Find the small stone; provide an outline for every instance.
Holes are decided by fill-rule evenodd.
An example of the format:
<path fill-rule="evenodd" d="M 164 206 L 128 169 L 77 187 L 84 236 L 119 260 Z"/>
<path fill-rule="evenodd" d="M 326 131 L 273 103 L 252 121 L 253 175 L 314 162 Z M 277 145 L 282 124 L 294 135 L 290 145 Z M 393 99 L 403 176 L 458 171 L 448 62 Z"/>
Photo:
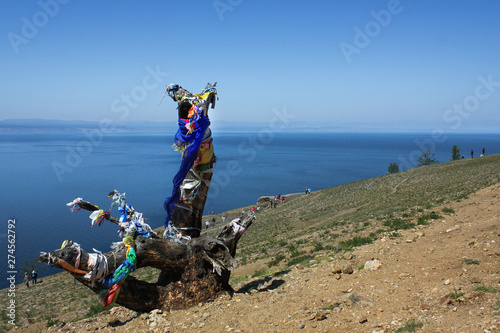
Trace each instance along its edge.
<path fill-rule="evenodd" d="M 446 231 L 447 233 L 450 232 L 460 229 L 460 225 L 454 225 L 456 226 L 447 229 Z"/>
<path fill-rule="evenodd" d="M 343 272 L 342 271 L 341 267 L 337 267 L 339 266 L 335 267 L 334 267 L 332 272 L 335 274 L 339 274 Z"/>
<path fill-rule="evenodd" d="M 300 270 L 304 269 L 304 266 L 300 264 L 297 264 L 295 267 Z"/>
<path fill-rule="evenodd" d="M 366 316 L 362 316 L 359 320 L 359 323 L 363 324 L 364 323 L 368 322 L 368 320 Z"/>
<path fill-rule="evenodd" d="M 379 260 L 375 259 L 372 260 L 368 261 L 367 261 L 364 266 L 364 269 L 370 271 L 374 271 L 379 269 L 382 265 L 382 264 Z"/>
<path fill-rule="evenodd" d="M 305 324 L 301 322 L 301 324 L 300 322 L 297 326 L 298 329 L 304 329 L 305 328 Z"/>
<path fill-rule="evenodd" d="M 470 293 L 467 293 L 463 296 L 465 300 L 469 300 L 473 298 L 474 296 L 474 295 Z"/>
<path fill-rule="evenodd" d="M 325 320 L 327 317 L 325 313 L 321 312 L 317 312 L 314 317 L 314 320 L 319 321 Z"/>
<path fill-rule="evenodd" d="M 334 274 L 334 278 L 337 280 L 340 280 L 341 278 L 341 274 Z"/>
<path fill-rule="evenodd" d="M 155 309 L 151 311 L 150 314 L 162 314 L 162 310 L 160 309 Z"/>
<path fill-rule="evenodd" d="M 440 304 L 443 305 L 451 304 L 452 303 L 451 294 L 447 294 L 442 297 L 441 298 L 439 301 Z"/>
<path fill-rule="evenodd" d="M 352 260 L 353 258 L 353 254 L 351 253 L 347 253 L 349 254 L 345 255 L 345 259 L 348 260 Z"/>
<path fill-rule="evenodd" d="M 352 274 L 354 271 L 352 267 L 353 266 L 348 265 L 344 267 L 342 271 L 342 273 L 347 274 Z"/>
<path fill-rule="evenodd" d="M 421 305 L 421 309 L 424 310 L 430 310 L 431 308 L 431 307 L 428 303 L 424 303 Z"/>
<path fill-rule="evenodd" d="M 448 285 L 451 284 L 451 280 L 450 279 L 446 279 L 443 283 L 444 285 Z"/>

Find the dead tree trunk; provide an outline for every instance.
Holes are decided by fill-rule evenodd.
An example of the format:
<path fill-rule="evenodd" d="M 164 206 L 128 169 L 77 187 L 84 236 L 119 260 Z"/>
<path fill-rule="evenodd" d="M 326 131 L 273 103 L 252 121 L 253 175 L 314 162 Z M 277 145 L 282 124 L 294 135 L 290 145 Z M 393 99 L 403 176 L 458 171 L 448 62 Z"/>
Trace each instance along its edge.
<path fill-rule="evenodd" d="M 181 197 L 186 198 L 176 203 L 172 213 L 172 220 L 174 225 L 181 234 L 193 238 L 199 237 L 202 229 L 202 217 L 211 180 L 213 174 L 212 170 L 216 160 L 215 155 L 210 162 L 209 168 L 205 170 L 200 169 L 195 166 L 188 173 L 185 179 L 185 182 L 197 182 L 198 184 L 192 189 L 183 188 Z"/>
<path fill-rule="evenodd" d="M 144 221 L 141 213 L 137 213 L 133 207 L 126 203 L 125 196 L 114 189 L 109 195 L 122 214 L 118 220 L 94 205 L 78 197 L 67 206 L 92 211 L 91 217 L 93 224 L 108 220 L 116 224 L 124 231 L 133 230 L 132 235 L 139 235 L 128 244 L 127 236 L 119 246 L 107 253 L 89 253 L 81 249 L 78 244 L 70 242 L 62 249 L 40 255 L 40 262 L 69 271 L 77 280 L 97 293 L 110 289 L 110 278 L 120 291 L 115 301 L 119 304 L 136 311 L 146 312 L 155 309 L 180 309 L 214 298 L 224 291 L 232 291 L 229 282 L 231 271 L 236 267 L 234 259 L 238 241 L 255 219 L 255 215 L 250 215 L 243 221 L 236 219 L 227 225 L 216 239 L 205 236 L 200 237 L 202 226 L 202 216 L 215 161 L 208 118 L 208 109 L 210 105 L 214 106 L 216 93 L 215 86 L 209 84 L 200 94 L 194 95 L 176 85 L 169 85 L 166 90 L 174 101 L 178 102 L 179 118 L 179 130 L 176 136 L 176 144 L 181 150 L 189 152 L 183 155 L 183 163 L 174 179 L 173 194 L 165 200 L 166 217 L 166 233 L 163 239 L 156 235 Z M 155 283 L 146 282 L 129 275 L 130 270 L 120 279 L 114 279 L 128 261 L 132 270 L 149 266 L 159 269 L 161 273 Z"/>
<path fill-rule="evenodd" d="M 222 292 L 232 290 L 228 283 L 231 271 L 235 266 L 234 258 L 228 251 L 228 246 L 235 247 L 235 237 L 223 238 L 218 240 L 203 236 L 183 243 L 167 239 L 157 239 L 140 237 L 136 237 L 137 269 L 148 266 L 160 269 L 161 273 L 156 283 L 149 283 L 130 276 L 126 279 L 116 301 L 119 304 L 136 311 L 146 312 L 156 308 L 167 309 L 177 309 L 189 307 L 200 302 L 215 298 Z M 81 268 L 85 272 L 89 271 L 85 265 L 89 260 L 89 253 L 83 250 L 79 251 L 73 247 L 58 250 L 40 255 L 40 262 L 59 268 L 63 268 L 62 261 L 75 267 L 78 256 Z M 122 263 L 125 258 L 126 249 L 122 247 L 104 254 L 107 264 L 107 271 L 112 272 Z M 70 272 L 77 280 L 97 293 L 106 289 L 101 281 L 91 280 L 85 277 L 84 272 Z M 247 221 L 251 221 L 254 217 L 250 217 Z"/>

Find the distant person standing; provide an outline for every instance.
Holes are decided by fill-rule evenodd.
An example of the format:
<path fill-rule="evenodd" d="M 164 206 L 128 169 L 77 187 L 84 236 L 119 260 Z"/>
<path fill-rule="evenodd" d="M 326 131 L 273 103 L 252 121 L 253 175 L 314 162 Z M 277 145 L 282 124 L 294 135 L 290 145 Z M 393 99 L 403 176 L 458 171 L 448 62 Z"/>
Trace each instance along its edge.
<path fill-rule="evenodd" d="M 222 217 L 222 222 L 225 223 L 226 218 L 224 214 Z"/>
<path fill-rule="evenodd" d="M 312 193 L 311 192 L 311 189 L 309 187 L 308 189 L 308 194 Z"/>
<path fill-rule="evenodd" d="M 485 148 L 483 148 L 482 151 L 482 155 L 485 156 Z"/>
<path fill-rule="evenodd" d="M 29 276 L 28 272 L 25 272 L 24 275 L 24 280 L 23 280 L 26 284 L 27 288 L 29 288 Z"/>
<path fill-rule="evenodd" d="M 216 217 L 212 218 L 212 226 L 215 226 L 215 222 L 216 222 L 215 218 Z"/>
<path fill-rule="evenodd" d="M 281 198 L 281 202 L 284 203 L 285 199 L 285 198 L 283 195 Z"/>
<path fill-rule="evenodd" d="M 308 192 L 308 187 L 306 187 L 305 189 L 305 193 L 307 196 Z"/>
<path fill-rule="evenodd" d="M 471 152 L 471 158 L 473 158 L 474 153 L 472 149 Z"/>
<path fill-rule="evenodd" d="M 206 219 L 205 226 L 206 224 L 206 229 L 208 229 L 210 225 L 210 222 L 207 220 Z"/>
<path fill-rule="evenodd" d="M 38 274 L 37 274 L 36 270 L 33 270 L 32 272 L 32 276 L 33 284 L 36 284 L 37 282 L 37 278 Z"/>

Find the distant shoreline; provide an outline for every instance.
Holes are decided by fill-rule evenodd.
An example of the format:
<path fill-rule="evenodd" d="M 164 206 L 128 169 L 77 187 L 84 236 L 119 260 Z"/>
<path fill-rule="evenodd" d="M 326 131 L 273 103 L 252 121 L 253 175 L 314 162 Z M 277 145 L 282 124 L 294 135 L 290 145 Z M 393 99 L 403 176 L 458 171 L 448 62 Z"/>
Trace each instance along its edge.
<path fill-rule="evenodd" d="M 362 123 L 299 121 L 291 121 L 281 128 L 277 129 L 270 129 L 270 122 L 250 122 L 218 120 L 215 116 L 211 126 L 213 131 L 227 133 L 235 132 L 240 133 L 253 133 L 262 131 L 267 129 L 274 133 L 429 133 L 439 129 L 446 133 L 469 134 L 497 134 L 500 127 L 500 121 L 493 121 L 486 123 L 471 123 L 457 131 L 446 131 L 447 126 L 438 122 L 432 123 L 398 122 Z M 0 133 L 23 133 L 62 132 L 92 130 L 99 129 L 102 125 L 101 121 L 72 120 L 25 119 L 5 119 L 0 121 Z M 152 121 L 117 121 L 110 119 L 102 119 L 106 126 L 112 129 L 110 133 L 161 132 L 177 131 L 177 124 L 175 120 L 158 122 Z"/>

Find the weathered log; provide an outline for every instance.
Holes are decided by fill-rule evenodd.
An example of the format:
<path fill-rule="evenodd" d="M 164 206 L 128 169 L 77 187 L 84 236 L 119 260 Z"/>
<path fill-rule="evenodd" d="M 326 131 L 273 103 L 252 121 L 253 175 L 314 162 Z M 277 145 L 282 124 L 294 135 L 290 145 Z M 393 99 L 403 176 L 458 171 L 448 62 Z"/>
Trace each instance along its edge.
<path fill-rule="evenodd" d="M 215 298 L 223 291 L 231 292 L 232 288 L 228 284 L 231 270 L 235 267 L 235 263 L 226 246 L 223 242 L 206 236 L 202 236 L 183 243 L 165 239 L 156 239 L 136 237 L 137 268 L 149 266 L 162 270 L 156 283 L 149 283 L 130 276 L 125 280 L 117 299 L 117 303 L 136 311 L 146 312 L 156 308 L 167 309 L 176 309 L 188 307 L 203 301 Z M 80 253 L 80 270 L 89 271 L 93 268 L 86 265 L 89 259 L 89 254 L 83 250 L 79 251 L 73 247 L 40 255 L 40 262 L 62 268 L 60 259 L 74 266 Z M 127 254 L 124 247 L 103 254 L 107 262 L 107 272 L 112 273 L 122 262 Z M 96 281 L 86 278 L 84 274 L 70 272 L 77 280 L 97 293 L 105 289 L 103 281 Z"/>

